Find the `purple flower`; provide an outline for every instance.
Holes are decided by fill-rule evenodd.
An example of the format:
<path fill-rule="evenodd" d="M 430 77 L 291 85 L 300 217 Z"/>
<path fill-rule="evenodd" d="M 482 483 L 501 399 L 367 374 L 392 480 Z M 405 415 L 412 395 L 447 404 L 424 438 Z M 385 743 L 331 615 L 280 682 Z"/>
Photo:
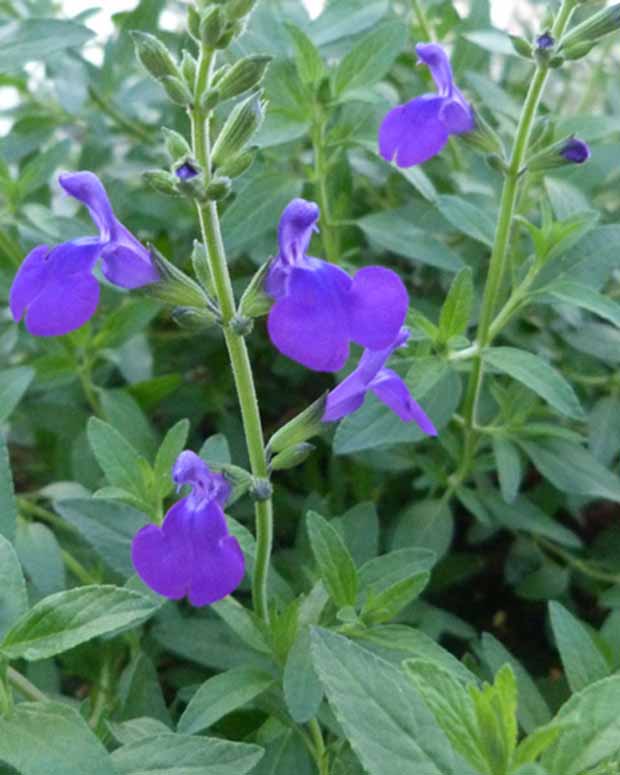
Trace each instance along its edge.
<path fill-rule="evenodd" d="M 472 131 L 475 127 L 474 115 L 471 107 L 461 92 L 454 83 L 452 70 L 447 54 L 439 44 L 430 43 L 416 45 L 419 62 L 428 66 L 437 87 L 437 93 L 425 94 L 393 109 L 384 118 L 379 131 L 379 150 L 385 161 L 395 161 L 398 166 L 404 168 L 423 163 L 439 153 L 443 149 L 451 135 Z"/>
<path fill-rule="evenodd" d="M 586 142 L 575 137 L 572 137 L 567 140 L 563 148 L 560 152 L 561 156 L 568 161 L 577 164 L 583 164 L 590 158 L 591 154 L 590 148 Z"/>
<path fill-rule="evenodd" d="M 190 162 L 186 161 L 177 168 L 175 172 L 176 176 L 182 181 L 190 180 L 198 175 L 199 173 L 195 166 Z"/>
<path fill-rule="evenodd" d="M 537 37 L 536 42 L 537 47 L 542 50 L 547 50 L 553 48 L 555 44 L 555 40 L 548 31 Z"/>
<path fill-rule="evenodd" d="M 24 260 L 12 284 L 9 301 L 13 318 L 17 322 L 25 315 L 25 326 L 31 334 L 41 336 L 56 336 L 65 334 L 85 324 L 95 312 L 99 299 L 99 285 L 92 273 L 98 259 L 102 258 L 102 271 L 107 280 L 120 287 L 132 289 L 158 281 L 159 276 L 147 250 L 115 217 L 105 190 L 96 175 L 87 171 L 62 174 L 58 180 L 66 192 L 87 206 L 92 219 L 99 230 L 99 237 L 84 237 L 52 247 L 41 245 L 33 249 Z"/>
<path fill-rule="evenodd" d="M 414 421 L 423 432 L 431 436 L 436 436 L 437 432 L 431 420 L 413 398 L 404 380 L 395 372 L 385 366 L 394 350 L 405 345 L 410 335 L 406 328 L 402 328 L 392 343 L 384 349 L 379 351 L 365 350 L 356 369 L 340 384 L 328 394 L 323 421 L 328 422 L 336 421 L 356 411 L 361 407 L 368 391 L 372 392 L 405 422 Z"/>
<path fill-rule="evenodd" d="M 176 600 L 187 595 L 190 603 L 195 606 L 208 605 L 229 595 L 242 581 L 244 574 L 244 558 L 237 539 L 229 533 L 222 508 L 230 494 L 230 487 L 222 475 L 212 472 L 204 461 L 194 453 L 186 450 L 181 453 L 174 465 L 172 475 L 179 488 L 185 484 L 191 485 L 191 492 L 170 508 L 161 527 L 151 524 L 141 529 L 132 540 L 132 562 L 138 574 L 145 584 L 162 596 Z"/>
<path fill-rule="evenodd" d="M 276 300 L 268 317 L 268 330 L 273 344 L 286 356 L 313 370 L 334 372 L 342 368 L 348 359 L 350 341 L 373 350 L 380 350 L 390 345 L 403 323 L 408 309 L 408 295 L 402 281 L 393 271 L 377 266 L 362 267 L 352 278 L 338 266 L 307 255 L 307 250 L 319 216 L 318 205 L 301 199 L 295 199 L 284 210 L 279 225 L 279 254 L 272 262 L 265 285 L 265 291 Z"/>

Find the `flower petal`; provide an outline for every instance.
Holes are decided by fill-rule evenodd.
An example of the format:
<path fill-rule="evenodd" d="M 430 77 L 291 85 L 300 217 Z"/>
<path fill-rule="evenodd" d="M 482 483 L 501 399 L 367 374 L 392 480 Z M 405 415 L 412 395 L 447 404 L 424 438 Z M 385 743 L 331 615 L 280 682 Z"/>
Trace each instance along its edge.
<path fill-rule="evenodd" d="M 443 48 L 438 44 L 434 43 L 421 43 L 416 46 L 416 52 L 420 62 L 426 65 L 429 69 L 436 85 L 440 96 L 451 96 L 454 86 L 453 71 L 447 54 Z"/>
<path fill-rule="evenodd" d="M 278 228 L 278 236 L 280 252 L 280 259 L 291 264 L 303 260 L 308 248 L 320 214 L 320 210 L 317 204 L 297 197 L 291 201 L 282 213 Z"/>
<path fill-rule="evenodd" d="M 49 268 L 43 287 L 28 306 L 25 319 L 26 328 L 31 334 L 39 336 L 59 336 L 70 332 L 84 325 L 95 313 L 99 299 L 100 292 L 98 283 L 92 274 L 92 270 L 101 250 L 101 244 L 95 240 L 85 240 L 61 244 L 52 250 L 48 257 Z"/>
<path fill-rule="evenodd" d="M 325 411 L 321 421 L 325 422 L 334 422 L 358 410 L 364 402 L 368 386 L 361 377 L 357 369 L 334 389 L 328 393 Z"/>
<path fill-rule="evenodd" d="M 454 87 L 455 98 L 446 101 L 440 113 L 441 119 L 450 134 L 458 134 L 471 131 L 475 128 L 475 121 L 472 109 L 458 89 Z"/>
<path fill-rule="evenodd" d="M 106 241 L 115 235 L 117 222 L 107 195 L 102 183 L 96 175 L 89 171 L 81 171 L 73 173 L 64 173 L 59 176 L 59 182 L 66 192 L 87 206 L 92 219 L 99 229 L 102 241 Z"/>
<path fill-rule="evenodd" d="M 391 110 L 384 119 L 379 130 L 379 146 L 381 155 L 388 161 L 395 161 L 399 167 L 408 167 L 423 163 L 439 153 L 447 143 L 449 133 L 440 116 L 446 98 L 432 95 L 424 95 Z"/>
<path fill-rule="evenodd" d="M 382 267 L 370 266 L 359 270 L 354 277 L 347 304 L 349 313 L 350 335 L 353 341 L 372 350 L 378 350 L 391 346 L 394 342 L 406 317 L 409 304 L 408 294 L 400 277 L 393 271 Z"/>
<path fill-rule="evenodd" d="M 14 279 L 10 290 L 9 303 L 13 318 L 17 323 L 22 317 L 26 309 L 43 289 L 51 266 L 48 260 L 50 249 L 48 245 L 41 245 L 34 248 L 26 257 L 22 263 Z"/>
<path fill-rule="evenodd" d="M 135 244 L 119 243 L 112 240 L 104 249 L 102 255 L 102 272 L 108 281 L 120 287 L 131 289 L 140 287 L 157 282 L 160 278 L 157 270 L 151 260 L 149 252 L 134 238 Z"/>
<path fill-rule="evenodd" d="M 317 259 L 311 259 L 312 263 L 308 268 L 292 268 L 286 296 L 276 301 L 269 314 L 268 329 L 272 342 L 283 354 L 309 368 L 318 371 L 337 371 L 345 365 L 349 351 L 349 328 L 347 292 L 352 282 L 345 272 L 337 267 Z"/>
<path fill-rule="evenodd" d="M 371 391 L 405 422 L 415 421 L 423 432 L 431 436 L 436 436 L 437 432 L 432 422 L 421 407 L 413 398 L 404 380 L 392 370 L 385 367 L 371 384 Z"/>
<path fill-rule="evenodd" d="M 151 524 L 139 531 L 134 538 L 132 545 L 132 561 L 140 578 L 157 593 L 172 599 L 179 599 L 187 595 L 191 603 L 198 606 L 206 605 L 227 596 L 238 586 L 244 576 L 244 559 L 237 540 L 228 534 L 224 514 L 214 502 L 202 509 L 193 510 L 188 507 L 188 498 L 183 498 L 170 509 L 161 528 Z"/>
<path fill-rule="evenodd" d="M 183 450 L 177 458 L 172 471 L 173 481 L 180 487 L 185 484 L 191 485 L 193 491 L 190 497 L 194 503 L 215 500 L 223 507 L 230 496 L 231 488 L 230 484 L 222 474 L 213 472 L 204 460 L 191 450 Z"/>

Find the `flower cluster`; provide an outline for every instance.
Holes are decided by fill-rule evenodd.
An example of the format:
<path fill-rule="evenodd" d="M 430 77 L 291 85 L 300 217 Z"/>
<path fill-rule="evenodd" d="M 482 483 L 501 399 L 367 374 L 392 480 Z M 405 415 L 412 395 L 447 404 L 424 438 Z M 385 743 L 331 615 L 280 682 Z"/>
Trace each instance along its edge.
<path fill-rule="evenodd" d="M 66 192 L 87 206 L 91 217 L 99 231 L 99 237 L 84 237 L 55 246 L 39 245 L 28 254 L 17 273 L 10 291 L 10 308 L 15 322 L 24 317 L 27 330 L 36 336 L 60 336 L 83 326 L 94 314 L 98 304 L 100 292 L 99 285 L 93 274 L 94 265 L 101 259 L 103 276 L 111 283 L 123 288 L 134 289 L 157 281 L 159 276 L 147 250 L 116 218 L 104 188 L 97 176 L 88 171 L 60 175 L 59 182 Z"/>
<path fill-rule="evenodd" d="M 243 554 L 236 538 L 229 533 L 223 508 L 230 495 L 230 487 L 223 475 L 211 471 L 205 462 L 193 452 L 186 450 L 180 454 L 173 468 L 172 476 L 179 489 L 184 485 L 190 485 L 190 493 L 170 508 L 161 527 L 151 524 L 141 529 L 132 540 L 132 561 L 139 576 L 149 587 L 162 596 L 176 600 L 187 596 L 191 604 L 197 606 L 208 605 L 230 594 L 242 581 L 245 570 Z"/>

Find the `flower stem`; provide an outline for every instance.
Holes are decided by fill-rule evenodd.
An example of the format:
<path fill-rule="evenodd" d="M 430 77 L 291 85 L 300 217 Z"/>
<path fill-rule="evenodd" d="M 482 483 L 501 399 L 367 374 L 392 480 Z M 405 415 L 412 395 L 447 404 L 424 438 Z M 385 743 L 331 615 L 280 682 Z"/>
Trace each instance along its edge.
<path fill-rule="evenodd" d="M 475 430 L 478 403 L 484 376 L 482 353 L 485 347 L 489 346 L 497 329 L 492 330 L 493 319 L 505 272 L 513 220 L 515 214 L 522 168 L 524 164 L 536 115 L 549 73 L 549 65 L 541 60 L 530 84 L 519 122 L 511 156 L 503 187 L 495 236 L 481 308 L 477 336 L 478 353 L 474 359 L 466 394 L 463 412 L 466 424 L 465 461 L 469 469 L 476 444 Z M 553 27 L 552 35 L 558 41 L 567 25 L 575 5 L 575 0 L 564 0 Z"/>
<path fill-rule="evenodd" d="M 16 670 L 9 666 L 7 669 L 6 676 L 9 683 L 25 697 L 32 701 L 47 701 L 50 699 L 24 676 Z"/>
<path fill-rule="evenodd" d="M 425 41 L 426 42 L 431 42 L 434 38 L 433 32 L 423 7 L 420 0 L 412 0 L 413 11 L 417 20 L 418 25 Z"/>
<path fill-rule="evenodd" d="M 196 204 L 203 240 L 207 251 L 210 275 L 220 307 L 223 332 L 228 352 L 240 408 L 252 475 L 265 480 L 269 476 L 261 421 L 251 365 L 245 340 L 229 327 L 236 314 L 236 306 L 221 233 L 218 211 L 216 202 L 200 203 Z M 271 498 L 255 503 L 256 533 L 256 554 L 252 590 L 254 609 L 263 620 L 269 621 L 267 585 L 273 534 L 273 515 Z M 190 111 L 193 152 L 207 179 L 211 173 L 209 115 L 200 110 L 198 98 Z M 196 92 L 197 98 L 209 86 L 214 64 L 214 53 L 202 51 L 197 72 Z"/>
<path fill-rule="evenodd" d="M 327 184 L 328 168 L 325 146 L 325 118 L 321 115 L 317 120 L 311 134 L 314 154 L 314 174 L 316 185 L 316 195 L 321 212 L 321 225 L 320 229 L 324 249 L 327 260 L 333 263 L 337 263 L 339 255 L 339 240 L 331 214 L 331 209 Z"/>
<path fill-rule="evenodd" d="M 325 744 L 322 732 L 319 724 L 316 719 L 312 719 L 308 725 L 313 744 L 313 754 L 319 771 L 319 775 L 329 775 L 329 761 L 326 752 Z"/>

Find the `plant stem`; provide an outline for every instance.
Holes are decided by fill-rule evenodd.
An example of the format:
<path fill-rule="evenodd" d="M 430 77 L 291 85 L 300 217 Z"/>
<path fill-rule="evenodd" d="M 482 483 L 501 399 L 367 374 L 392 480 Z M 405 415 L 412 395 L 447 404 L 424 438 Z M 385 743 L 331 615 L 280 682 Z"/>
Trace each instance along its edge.
<path fill-rule="evenodd" d="M 231 329 L 230 324 L 236 314 L 236 306 L 222 238 L 216 202 L 196 203 L 203 240 L 207 251 L 210 275 L 220 307 L 223 333 L 229 356 L 241 413 L 251 470 L 256 478 L 267 479 L 269 475 L 260 415 L 250 360 L 245 340 Z M 273 535 L 273 522 L 272 503 L 270 499 L 255 502 L 256 530 L 256 554 L 252 590 L 254 609 L 263 620 L 269 621 L 267 582 Z M 214 65 L 215 58 L 213 53 L 202 50 L 198 67 L 196 83 L 196 103 L 190 110 L 193 152 L 207 179 L 211 173 L 209 115 L 204 113 L 199 107 L 199 97 L 209 85 Z"/>
<path fill-rule="evenodd" d="M 26 698 L 32 701 L 49 701 L 49 698 L 35 686 L 24 676 L 16 670 L 9 666 L 6 673 L 8 682 Z"/>
<path fill-rule="evenodd" d="M 337 263 L 339 256 L 339 244 L 338 235 L 334 229 L 334 224 L 332 220 L 327 183 L 328 165 L 325 150 L 325 119 L 322 114 L 317 120 L 312 132 L 312 138 L 314 158 L 314 173 L 316 185 L 316 194 L 321 212 L 321 235 L 324 249 L 327 260 L 333 263 Z"/>
<path fill-rule="evenodd" d="M 413 11 L 416 17 L 418 25 L 426 42 L 430 42 L 433 41 L 434 37 L 430 24 L 420 0 L 412 0 Z"/>
<path fill-rule="evenodd" d="M 316 719 L 312 719 L 309 723 L 308 726 L 313 743 L 314 757 L 319 771 L 319 775 L 329 775 L 329 762 L 326 753 L 325 743 L 320 726 Z"/>
<path fill-rule="evenodd" d="M 466 422 L 465 433 L 465 464 L 469 469 L 476 444 L 475 429 L 478 405 L 484 374 L 482 355 L 483 349 L 491 344 L 494 332 L 491 328 L 505 272 L 513 220 L 515 213 L 522 168 L 524 164 L 535 118 L 549 73 L 549 65 L 541 60 L 530 84 L 519 122 L 501 197 L 497 226 L 481 308 L 477 336 L 478 353 L 474 359 L 465 399 L 463 413 Z M 552 34 L 556 41 L 561 37 L 573 11 L 575 0 L 564 0 L 553 27 Z"/>
<path fill-rule="evenodd" d="M 616 584 L 620 584 L 620 574 L 616 574 L 597 569 L 593 567 L 583 560 L 574 556 L 547 539 L 540 536 L 533 535 L 532 538 L 539 546 L 565 562 L 572 569 L 590 578 L 608 583 Z"/>

